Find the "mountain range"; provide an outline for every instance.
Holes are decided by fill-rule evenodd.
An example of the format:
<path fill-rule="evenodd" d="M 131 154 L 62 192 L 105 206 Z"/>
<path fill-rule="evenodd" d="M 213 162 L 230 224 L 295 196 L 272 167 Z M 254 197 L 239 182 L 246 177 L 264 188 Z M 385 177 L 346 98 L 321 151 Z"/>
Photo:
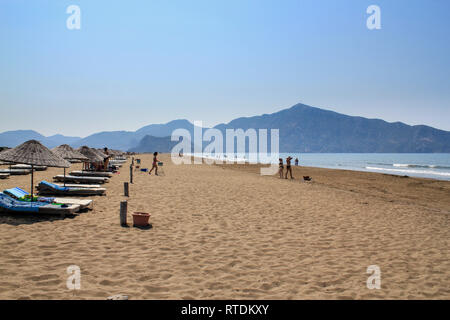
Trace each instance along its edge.
<path fill-rule="evenodd" d="M 279 129 L 280 143 L 280 152 L 355 153 L 450 153 L 450 132 L 423 125 L 412 126 L 399 122 L 390 123 L 379 119 L 369 119 L 361 117 L 350 116 L 301 104 L 297 104 L 290 108 L 273 113 L 250 117 L 237 118 L 226 124 L 220 124 L 214 127 L 223 133 L 224 137 L 226 129 Z M 46 146 L 51 148 L 65 143 L 75 147 L 86 145 L 92 147 L 101 148 L 106 146 L 112 149 L 127 150 L 138 152 L 168 152 L 176 142 L 172 142 L 170 138 L 172 131 L 178 128 L 187 129 L 193 137 L 194 125 L 187 120 L 175 120 L 164 124 L 153 124 L 143 127 L 136 131 L 113 131 L 96 133 L 84 138 L 59 135 L 46 137 L 35 131 L 29 130 L 8 131 L 0 134 L 0 146 L 13 147 L 27 140 L 34 139 L 41 141 Z"/>

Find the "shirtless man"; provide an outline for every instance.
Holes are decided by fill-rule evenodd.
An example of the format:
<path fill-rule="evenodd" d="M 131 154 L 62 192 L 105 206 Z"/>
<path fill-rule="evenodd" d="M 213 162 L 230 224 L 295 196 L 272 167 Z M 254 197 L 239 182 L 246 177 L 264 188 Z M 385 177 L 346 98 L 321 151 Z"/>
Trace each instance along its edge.
<path fill-rule="evenodd" d="M 290 174 L 290 178 L 293 179 L 294 179 L 292 174 L 291 161 L 293 158 L 289 156 L 289 157 L 286 158 L 286 168 L 285 179 L 288 179 L 288 173 Z"/>

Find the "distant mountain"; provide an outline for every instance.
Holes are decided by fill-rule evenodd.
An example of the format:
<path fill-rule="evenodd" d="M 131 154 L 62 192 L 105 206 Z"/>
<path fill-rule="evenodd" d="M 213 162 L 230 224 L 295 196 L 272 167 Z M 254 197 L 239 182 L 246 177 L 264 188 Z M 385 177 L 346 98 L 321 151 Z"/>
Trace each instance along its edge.
<path fill-rule="evenodd" d="M 422 125 L 412 126 L 399 122 L 391 123 L 381 120 L 350 116 L 301 104 L 275 113 L 252 117 L 238 118 L 226 124 L 220 124 L 215 127 L 223 132 L 225 138 L 226 129 L 279 129 L 280 139 L 280 152 L 296 152 L 337 153 L 341 152 L 370 153 L 450 153 L 450 132 Z M 180 128 L 187 129 L 193 138 L 194 125 L 186 120 L 176 120 L 163 124 L 153 124 L 143 127 L 136 131 L 116 131 L 95 133 L 85 138 L 67 137 L 60 135 L 46 137 L 32 130 L 9 131 L 0 134 L 0 146 L 13 147 L 27 140 L 34 139 L 41 141 L 45 146 L 52 147 L 65 143 L 77 147 L 84 145 L 98 148 L 107 147 L 112 149 L 131 150 L 138 152 L 148 152 L 170 150 L 175 143 L 169 140 L 173 130 Z"/>
<path fill-rule="evenodd" d="M 64 144 L 68 144 L 71 145 L 80 140 L 81 139 L 80 137 L 76 137 L 64 136 L 60 134 L 55 134 L 57 135 L 50 136 L 46 138 L 46 144 L 50 145 L 50 149 L 51 148 Z"/>
<path fill-rule="evenodd" d="M 137 138 L 135 132 L 123 131 L 111 131 L 109 132 L 102 132 L 93 134 L 85 138 L 79 140 L 71 144 L 74 147 L 79 147 L 85 145 L 91 147 L 100 148 L 107 147 L 111 149 L 124 150 L 128 150 L 129 148 L 138 144 L 140 139 Z"/>
<path fill-rule="evenodd" d="M 170 137 L 172 133 L 175 129 L 182 128 L 187 130 L 192 134 L 194 127 L 194 125 L 187 120 L 175 120 L 164 124 L 153 124 L 143 127 L 135 132 L 127 131 L 113 131 L 96 133 L 71 144 L 76 147 L 84 145 L 92 147 L 101 148 L 106 146 L 112 149 L 124 150 L 128 150 L 138 145 L 143 138 L 148 135 L 154 137 Z"/>
<path fill-rule="evenodd" d="M 144 127 L 136 131 L 136 136 L 139 138 L 149 135 L 155 137 L 170 137 L 173 131 L 180 128 L 188 130 L 193 137 L 194 125 L 187 120 L 175 120 L 164 124 L 152 124 Z"/>
<path fill-rule="evenodd" d="M 280 152 L 347 153 L 450 153 L 450 132 L 436 129 L 424 125 L 410 126 L 400 122 L 391 123 L 381 120 L 350 116 L 301 104 L 298 104 L 290 108 L 272 114 L 236 119 L 226 124 L 217 125 L 216 128 L 223 132 L 227 129 L 234 129 L 241 128 L 245 130 L 249 128 L 260 129 L 274 129 L 279 128 L 280 140 Z"/>
<path fill-rule="evenodd" d="M 156 151 L 160 153 L 170 153 L 174 146 L 182 140 L 176 141 L 171 141 L 171 136 L 165 137 L 156 137 L 147 135 L 142 138 L 139 144 L 135 147 L 127 150 L 131 152 L 142 153 L 154 152 Z M 191 143 L 191 148 L 193 147 Z"/>
<path fill-rule="evenodd" d="M 46 137 L 39 133 L 35 131 L 31 130 L 17 130 L 15 131 L 9 131 L 0 133 L 0 146 L 5 147 L 14 147 L 26 141 L 34 139 L 39 141 L 49 148 L 53 148 L 59 145 L 64 144 L 70 144 L 81 139 L 78 137 L 68 137 L 61 135 L 57 135 Z"/>

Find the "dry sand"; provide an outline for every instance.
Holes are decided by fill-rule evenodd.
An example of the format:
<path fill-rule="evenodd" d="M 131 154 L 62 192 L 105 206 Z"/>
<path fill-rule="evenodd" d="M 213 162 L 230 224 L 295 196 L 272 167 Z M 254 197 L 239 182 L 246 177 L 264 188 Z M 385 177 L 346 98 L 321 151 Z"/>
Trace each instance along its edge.
<path fill-rule="evenodd" d="M 94 198 L 94 210 L 72 218 L 37 218 L 0 215 L 0 299 L 102 299 L 115 294 L 126 294 L 132 299 L 252 299 L 450 299 L 450 255 L 449 246 L 450 182 L 390 176 L 381 174 L 310 168 L 294 168 L 294 176 L 311 175 L 313 182 L 293 181 L 258 175 L 258 166 L 244 165 L 209 166 L 205 165 L 173 165 L 167 155 L 163 155 L 166 176 L 157 176 L 136 172 L 129 200 L 129 229 L 119 226 L 119 204 L 123 199 L 123 182 L 129 179 L 127 164 L 107 185 L 107 196 Z M 66 287 L 66 267 L 74 264 L 81 267 L 81 291 L 69 291 Z M 131 228 L 131 212 L 135 211 L 151 212 L 152 229 Z M 368 265 L 378 265 L 381 270 L 381 290 L 369 290 L 366 286 Z M 7 180 L 0 180 L 0 189 L 19 186 L 29 190 L 30 176 L 12 176 Z M 49 180 L 63 169 L 51 169 L 36 173 L 36 181 Z M 140 156 L 144 167 L 151 166 L 151 155 Z"/>

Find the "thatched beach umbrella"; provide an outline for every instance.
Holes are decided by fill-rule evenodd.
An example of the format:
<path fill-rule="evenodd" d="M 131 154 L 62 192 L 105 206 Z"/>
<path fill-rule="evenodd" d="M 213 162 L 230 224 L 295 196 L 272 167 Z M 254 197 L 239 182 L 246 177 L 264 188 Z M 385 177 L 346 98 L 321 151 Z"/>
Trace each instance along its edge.
<path fill-rule="evenodd" d="M 104 159 L 110 156 L 106 154 L 102 151 L 103 150 L 93 148 L 94 153 L 95 152 Z"/>
<path fill-rule="evenodd" d="M 77 151 L 83 155 L 88 158 L 89 161 L 94 162 L 98 162 L 103 161 L 103 157 L 100 156 L 95 150 L 90 148 L 86 146 L 83 146 L 76 150 Z"/>
<path fill-rule="evenodd" d="M 88 161 L 93 162 L 101 162 L 103 161 L 103 157 L 102 157 L 95 152 L 95 150 L 90 148 L 86 146 L 83 146 L 76 150 L 88 158 Z"/>
<path fill-rule="evenodd" d="M 52 152 L 58 155 L 62 158 L 69 161 L 77 160 L 84 161 L 89 161 L 89 159 L 85 156 L 68 145 L 64 144 L 52 149 Z M 65 179 L 66 175 L 66 168 L 64 168 L 64 187 L 66 183 Z"/>
<path fill-rule="evenodd" d="M 70 163 L 54 153 L 44 146 L 39 142 L 35 140 L 30 140 L 12 149 L 9 149 L 0 153 L 0 160 L 1 160 L 13 163 L 26 164 L 31 165 L 31 202 L 33 199 L 33 191 L 34 167 L 35 165 L 39 166 L 58 167 L 66 168 L 70 166 Z"/>

